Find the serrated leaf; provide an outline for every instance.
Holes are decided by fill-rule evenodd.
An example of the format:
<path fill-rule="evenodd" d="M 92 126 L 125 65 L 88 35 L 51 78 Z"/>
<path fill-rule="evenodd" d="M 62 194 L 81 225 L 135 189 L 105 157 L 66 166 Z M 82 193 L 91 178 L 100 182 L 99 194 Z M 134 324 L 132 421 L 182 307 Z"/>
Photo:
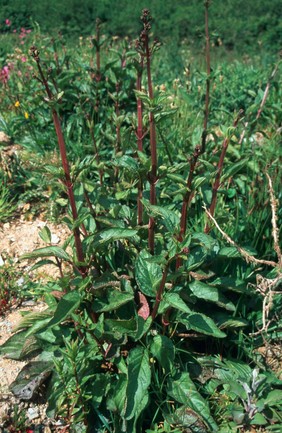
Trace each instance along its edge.
<path fill-rule="evenodd" d="M 141 292 L 148 296 L 155 297 L 158 287 L 162 278 L 162 269 L 158 264 L 150 262 L 151 255 L 145 250 L 140 252 L 135 265 L 135 277 L 139 288 Z"/>
<path fill-rule="evenodd" d="M 147 349 L 143 347 L 136 347 L 130 351 L 128 358 L 128 381 L 126 391 L 126 402 L 125 419 L 129 420 L 133 418 L 137 418 L 146 405 L 148 400 L 148 389 L 150 385 L 151 381 L 151 372 L 149 360 L 149 355 Z"/>
<path fill-rule="evenodd" d="M 54 316 L 48 324 L 48 327 L 54 326 L 58 325 L 71 316 L 71 315 L 79 306 L 81 302 L 81 296 L 79 292 L 75 291 L 71 291 L 63 296 L 60 300 L 55 311 Z"/>
<path fill-rule="evenodd" d="M 20 256 L 20 260 L 27 259 L 35 259 L 45 257 L 51 257 L 53 256 L 59 258 L 63 260 L 70 261 L 71 259 L 70 257 L 63 248 L 56 246 L 47 246 L 49 247 L 40 248 L 33 251 L 34 252 L 23 254 L 25 255 Z"/>
<path fill-rule="evenodd" d="M 219 306 L 229 311 L 235 311 L 235 307 L 233 303 L 226 298 L 219 290 L 219 289 L 197 280 L 196 280 L 189 284 L 189 288 L 196 297 L 200 299 L 204 299 L 204 300 L 209 302 L 213 302 Z"/>

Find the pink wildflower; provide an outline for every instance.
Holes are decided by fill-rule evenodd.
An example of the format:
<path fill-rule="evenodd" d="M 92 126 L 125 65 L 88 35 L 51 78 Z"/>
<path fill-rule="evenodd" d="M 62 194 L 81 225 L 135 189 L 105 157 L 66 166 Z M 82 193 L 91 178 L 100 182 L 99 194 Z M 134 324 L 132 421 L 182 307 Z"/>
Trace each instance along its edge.
<path fill-rule="evenodd" d="M 0 81 L 4 83 L 2 84 L 6 84 L 7 83 L 9 79 L 10 71 L 8 66 L 4 66 L 1 71 L 0 74 Z"/>
<path fill-rule="evenodd" d="M 11 25 L 11 21 L 8 19 L 7 20 L 6 18 L 5 23 L 8 27 Z"/>
<path fill-rule="evenodd" d="M 21 59 L 22 62 L 26 62 L 27 60 L 28 59 L 24 56 L 22 56 Z"/>

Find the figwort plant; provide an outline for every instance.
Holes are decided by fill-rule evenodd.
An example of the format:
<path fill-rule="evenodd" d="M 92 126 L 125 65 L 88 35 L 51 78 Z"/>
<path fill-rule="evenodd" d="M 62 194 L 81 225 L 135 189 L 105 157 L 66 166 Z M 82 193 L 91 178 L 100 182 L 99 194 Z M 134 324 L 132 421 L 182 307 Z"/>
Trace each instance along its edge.
<path fill-rule="evenodd" d="M 62 247 L 52 245 L 50 231 L 46 226 L 40 234 L 47 246 L 26 254 L 24 258 L 39 259 L 34 268 L 47 264 L 56 264 L 62 278 L 45 284 L 40 289 L 47 304 L 45 312 L 25 315 L 15 334 L 1 347 L 0 352 L 14 359 L 22 359 L 40 353 L 36 360 L 27 364 L 28 372 L 19 377 L 13 387 L 17 396 L 27 400 L 33 397 L 43 383 L 49 381 L 47 393 L 49 416 L 61 418 L 69 432 L 107 433 L 175 432 L 204 433 L 219 432 L 217 410 L 212 413 L 208 399 L 225 398 L 220 387 L 225 385 L 223 374 L 232 373 L 233 364 L 226 359 L 240 355 L 246 362 L 254 362 L 249 352 L 242 355 L 241 343 L 245 335 L 256 338 L 253 332 L 261 323 L 253 314 L 253 305 L 263 301 L 256 296 L 255 282 L 257 266 L 263 267 L 264 281 L 274 281 L 275 302 L 279 295 L 275 289 L 279 274 L 278 263 L 271 260 L 242 259 L 237 244 L 224 237 L 231 245 L 226 248 L 206 221 L 203 206 L 209 207 L 208 216 L 216 227 L 215 210 L 219 211 L 218 201 L 223 200 L 222 214 L 236 201 L 219 195 L 225 175 L 231 183 L 234 175 L 245 167 L 245 160 L 233 163 L 226 150 L 238 146 L 236 135 L 242 112 L 236 116 L 232 127 L 227 129 L 219 157 L 213 151 L 214 141 L 207 139 L 208 117 L 213 110 L 209 110 L 210 72 L 208 26 L 209 1 L 205 1 L 207 70 L 204 127 L 191 141 L 195 151 L 178 146 L 176 133 L 174 146 L 157 144 L 157 131 L 162 131 L 166 144 L 175 121 L 175 109 L 169 109 L 168 96 L 154 89 L 152 75 L 152 59 L 160 44 L 157 40 L 151 41 L 151 15 L 146 8 L 141 15 L 142 29 L 133 54 L 123 50 L 119 57 L 100 63 L 100 23 L 96 28 L 96 77 L 82 68 L 83 79 L 75 80 L 76 73 L 59 71 L 55 82 L 50 69 L 44 72 L 44 64 L 35 45 L 30 50 L 39 72 L 37 79 L 47 95 L 46 102 L 51 111 L 59 146 L 63 170 L 53 170 L 66 189 L 71 214 L 64 219 L 73 233 Z M 66 148 L 72 141 L 68 120 L 78 130 L 81 126 L 80 154 L 73 162 Z M 256 420 L 256 413 L 243 403 L 240 393 L 241 410 L 248 423 Z M 275 250 L 281 263 L 281 252 L 278 246 L 277 221 L 275 217 Z M 73 90 L 63 94 L 60 87 L 66 82 L 66 77 L 72 77 L 68 84 Z M 266 413 L 265 420 L 276 424 L 280 416 Z M 268 328 L 273 315 L 261 318 Z M 64 261 L 73 266 L 70 272 L 64 270 Z M 219 382 L 211 382 L 216 368 Z M 233 148 L 236 157 L 240 158 L 239 150 Z M 244 387 L 250 403 L 253 398 Z M 89 57 L 85 61 L 94 70 Z M 219 355 L 227 361 L 218 362 Z M 271 197 L 274 204 L 274 193 L 271 188 Z M 276 386 L 274 379 L 269 388 Z M 131 55 L 133 62 L 126 62 Z"/>

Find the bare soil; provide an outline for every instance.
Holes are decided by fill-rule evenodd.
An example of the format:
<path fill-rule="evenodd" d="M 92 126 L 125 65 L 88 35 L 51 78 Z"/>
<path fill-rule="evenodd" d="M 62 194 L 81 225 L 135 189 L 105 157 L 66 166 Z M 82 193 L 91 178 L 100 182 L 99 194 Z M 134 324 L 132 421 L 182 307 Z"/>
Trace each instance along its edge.
<path fill-rule="evenodd" d="M 46 246 L 39 234 L 43 227 L 47 224 L 52 234 L 52 245 L 62 245 L 69 235 L 67 227 L 50 223 L 38 218 L 31 221 L 26 221 L 23 216 L 22 219 L 13 220 L 4 224 L 0 225 L 0 266 L 3 266 L 7 260 L 11 261 L 16 270 L 28 275 L 31 279 L 37 280 L 43 280 L 55 278 L 60 274 L 55 266 L 45 266 L 33 271 L 30 270 L 34 262 L 25 260 L 20 260 L 21 255 L 31 252 L 35 249 Z M 25 413 L 28 422 L 42 426 L 44 433 L 50 431 L 49 422 L 46 418 L 45 411 L 45 405 L 37 405 L 21 402 L 14 397 L 9 388 L 26 362 L 16 361 L 3 357 L 0 357 L 0 432 L 4 430 L 5 422 L 7 428 L 7 419 L 13 416 L 15 405 L 19 407 L 20 411 Z M 15 307 L 4 316 L 0 317 L 0 345 L 4 343 L 13 333 L 15 328 L 21 321 L 23 311 L 43 311 L 47 306 L 42 302 L 35 302 L 30 300 L 24 302 L 20 305 Z"/>

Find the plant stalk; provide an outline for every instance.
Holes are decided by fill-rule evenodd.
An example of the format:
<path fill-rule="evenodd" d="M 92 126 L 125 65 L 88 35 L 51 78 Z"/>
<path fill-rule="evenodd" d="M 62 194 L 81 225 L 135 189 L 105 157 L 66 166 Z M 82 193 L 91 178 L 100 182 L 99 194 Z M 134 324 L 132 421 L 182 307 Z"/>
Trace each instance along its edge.
<path fill-rule="evenodd" d="M 205 105 L 204 114 L 204 120 L 202 138 L 202 148 L 201 152 L 204 153 L 206 148 L 206 142 L 207 132 L 209 113 L 210 90 L 211 76 L 210 53 L 210 47 L 209 24 L 209 16 L 208 12 L 210 4 L 210 0 L 205 0 L 205 36 L 206 42 L 205 46 L 206 60 L 206 71 L 207 75 L 206 84 Z"/>
<path fill-rule="evenodd" d="M 209 213 L 213 216 L 214 216 L 217 200 L 217 196 L 218 190 L 220 186 L 221 175 L 222 173 L 224 162 L 225 157 L 230 140 L 230 136 L 227 136 L 224 140 L 222 145 L 222 149 L 221 153 L 217 167 L 217 171 L 215 180 L 213 186 L 212 193 L 212 197 L 211 204 L 209 209 Z M 234 119 L 233 128 L 237 127 L 239 121 L 244 110 L 240 110 L 235 120 Z M 207 221 L 204 231 L 205 233 L 209 233 L 211 229 L 211 227 Z"/>
<path fill-rule="evenodd" d="M 73 219 L 75 222 L 78 218 L 78 215 L 76 205 L 73 188 L 73 184 L 71 179 L 69 165 L 67 156 L 66 147 L 58 114 L 55 108 L 52 106 L 52 117 L 56 132 L 61 158 L 61 160 L 65 178 L 64 183 L 66 187 L 72 214 Z M 38 69 L 42 84 L 44 85 L 47 94 L 50 101 L 54 100 L 53 99 L 53 95 L 48 84 L 41 67 L 39 55 L 39 51 L 35 47 L 31 47 L 31 53 L 37 64 Z M 77 260 L 82 263 L 84 262 L 84 255 L 82 246 L 82 242 L 80 236 L 80 231 L 78 227 L 74 227 L 73 231 L 77 256 Z M 82 275 L 86 275 L 87 271 L 86 267 L 82 265 L 78 266 L 79 271 Z"/>

